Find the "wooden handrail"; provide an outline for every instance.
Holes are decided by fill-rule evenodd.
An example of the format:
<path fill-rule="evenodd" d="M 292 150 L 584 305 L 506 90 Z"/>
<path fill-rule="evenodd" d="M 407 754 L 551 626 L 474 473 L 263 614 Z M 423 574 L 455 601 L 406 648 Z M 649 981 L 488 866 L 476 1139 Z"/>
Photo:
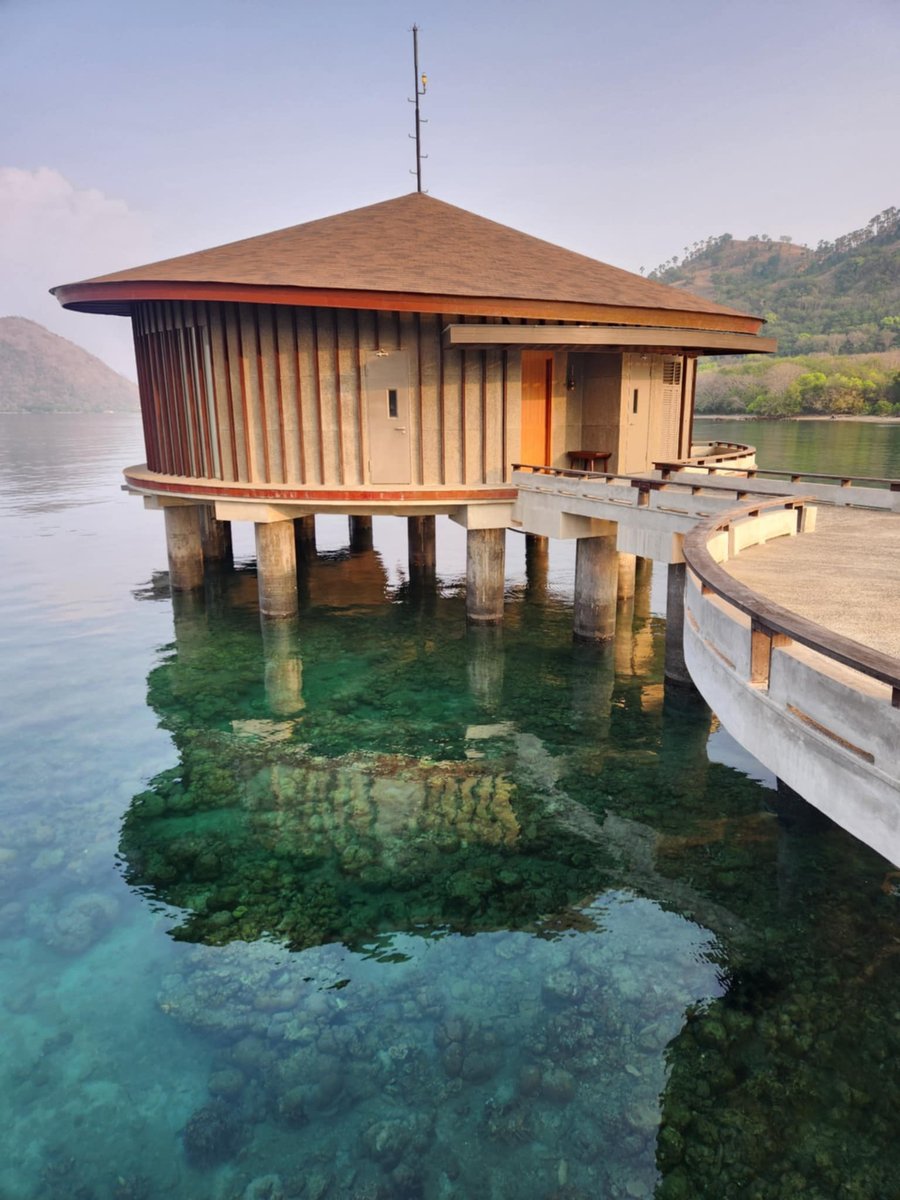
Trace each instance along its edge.
<path fill-rule="evenodd" d="M 767 501 L 744 505 L 700 522 L 684 537 L 683 552 L 685 562 L 704 587 L 750 617 L 752 628 L 772 634 L 780 634 L 869 677 L 889 685 L 892 690 L 892 705 L 900 709 L 900 660 L 885 654 L 805 618 L 760 595 L 733 577 L 714 560 L 707 545 L 715 534 L 729 530 L 733 523 L 757 516 L 767 510 L 798 509 L 798 526 L 803 506 L 816 501 L 813 497 L 777 497 Z"/>
<path fill-rule="evenodd" d="M 749 479 L 764 478 L 775 480 L 784 479 L 792 483 L 799 483 L 819 480 L 833 483 L 843 487 L 851 486 L 854 482 L 873 486 L 884 487 L 891 491 L 900 491 L 900 479 L 888 477 L 871 477 L 855 474 L 829 474 L 803 471 L 777 470 L 755 467 L 722 467 L 687 460 L 680 462 L 654 463 L 654 468 L 660 471 L 664 477 L 695 466 L 705 467 L 708 475 L 715 473 L 738 475 Z"/>

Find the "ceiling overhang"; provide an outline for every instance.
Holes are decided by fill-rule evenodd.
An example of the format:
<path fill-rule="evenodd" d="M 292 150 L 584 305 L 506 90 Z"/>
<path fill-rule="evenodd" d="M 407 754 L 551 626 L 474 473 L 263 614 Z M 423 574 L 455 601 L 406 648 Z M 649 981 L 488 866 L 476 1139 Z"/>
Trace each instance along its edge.
<path fill-rule="evenodd" d="M 632 329 L 615 325 L 600 326 L 541 325 L 451 324 L 445 327 L 443 337 L 446 348 L 473 349 L 524 348 L 577 351 L 604 350 L 680 350 L 706 355 L 748 353 L 774 353 L 777 348 L 777 340 L 750 333 L 647 326 Z"/>

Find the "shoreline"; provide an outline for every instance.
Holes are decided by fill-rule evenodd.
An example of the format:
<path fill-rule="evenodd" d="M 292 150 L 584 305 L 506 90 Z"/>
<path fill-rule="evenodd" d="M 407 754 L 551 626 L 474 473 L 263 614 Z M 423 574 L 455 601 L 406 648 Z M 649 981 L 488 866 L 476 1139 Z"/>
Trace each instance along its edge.
<path fill-rule="evenodd" d="M 767 423 L 815 422 L 850 422 L 892 424 L 900 423 L 900 416 L 890 415 L 865 415 L 845 414 L 801 415 L 789 417 L 763 417 L 753 414 L 701 414 L 695 413 L 694 420 L 723 421 L 761 421 Z"/>

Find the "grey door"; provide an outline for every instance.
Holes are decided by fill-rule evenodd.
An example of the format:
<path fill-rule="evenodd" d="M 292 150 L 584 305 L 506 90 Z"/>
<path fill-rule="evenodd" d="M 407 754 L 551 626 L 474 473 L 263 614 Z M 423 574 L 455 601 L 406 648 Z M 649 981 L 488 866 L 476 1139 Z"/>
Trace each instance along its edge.
<path fill-rule="evenodd" d="M 372 354 L 367 358 L 365 376 L 369 455 L 369 482 L 381 484 L 409 484 L 411 480 L 410 435 L 409 424 L 410 390 L 409 383 L 410 369 L 408 351 L 392 351 Z"/>

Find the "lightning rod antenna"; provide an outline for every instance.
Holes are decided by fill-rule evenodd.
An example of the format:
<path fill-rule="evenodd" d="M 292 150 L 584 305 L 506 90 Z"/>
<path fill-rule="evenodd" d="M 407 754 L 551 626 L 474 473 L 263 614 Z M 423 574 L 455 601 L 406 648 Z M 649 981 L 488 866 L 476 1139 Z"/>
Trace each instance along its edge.
<path fill-rule="evenodd" d="M 418 47 L 418 36 L 419 28 L 415 23 L 412 27 L 413 41 L 414 73 L 414 100 L 409 101 L 415 105 L 415 134 L 409 136 L 414 137 L 416 145 L 416 166 L 415 173 L 417 181 L 417 192 L 422 193 L 422 159 L 429 157 L 421 152 L 421 124 L 428 122 L 420 116 L 420 98 L 426 94 L 427 86 L 427 74 L 419 74 Z"/>

